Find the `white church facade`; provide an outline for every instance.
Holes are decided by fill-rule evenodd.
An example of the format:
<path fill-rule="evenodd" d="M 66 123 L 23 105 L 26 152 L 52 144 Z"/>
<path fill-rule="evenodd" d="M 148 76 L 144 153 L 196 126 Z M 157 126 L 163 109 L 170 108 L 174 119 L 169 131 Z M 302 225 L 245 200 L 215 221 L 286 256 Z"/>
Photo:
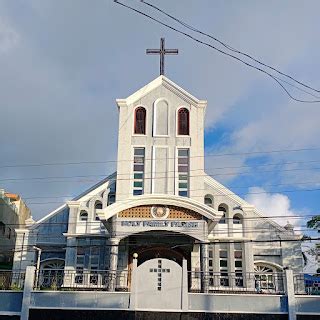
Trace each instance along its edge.
<path fill-rule="evenodd" d="M 204 171 L 204 124 L 207 102 L 196 98 L 166 77 L 161 75 L 127 98 L 116 100 L 119 113 L 118 151 L 116 172 L 74 199 L 66 203 L 37 222 L 30 223 L 26 229 L 18 229 L 14 261 L 14 270 L 23 270 L 32 265 L 38 266 L 38 281 L 47 282 L 48 286 L 58 285 L 67 288 L 93 288 L 110 291 L 130 291 L 132 279 L 131 271 L 134 264 L 144 269 L 146 286 L 150 284 L 149 277 L 153 277 L 155 291 L 162 291 L 165 281 L 174 275 L 175 266 L 186 266 L 188 274 L 187 286 L 190 292 L 236 291 L 245 288 L 258 292 L 265 290 L 280 290 L 275 275 L 288 268 L 296 272 L 302 272 L 303 262 L 300 244 L 301 235 L 296 235 L 291 227 L 279 225 L 211 177 Z M 61 274 L 61 278 L 50 278 L 50 274 Z"/>

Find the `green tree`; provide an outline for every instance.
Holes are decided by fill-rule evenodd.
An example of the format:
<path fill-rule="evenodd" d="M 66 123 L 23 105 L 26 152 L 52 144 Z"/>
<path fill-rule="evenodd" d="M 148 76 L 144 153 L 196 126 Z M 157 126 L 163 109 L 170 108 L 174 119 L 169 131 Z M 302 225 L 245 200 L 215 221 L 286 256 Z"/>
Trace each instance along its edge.
<path fill-rule="evenodd" d="M 314 229 L 318 229 L 319 232 L 320 230 L 319 231 L 320 223 L 320 215 L 316 215 L 318 216 L 311 217 L 313 218 L 307 222 L 307 227 L 310 228 Z"/>

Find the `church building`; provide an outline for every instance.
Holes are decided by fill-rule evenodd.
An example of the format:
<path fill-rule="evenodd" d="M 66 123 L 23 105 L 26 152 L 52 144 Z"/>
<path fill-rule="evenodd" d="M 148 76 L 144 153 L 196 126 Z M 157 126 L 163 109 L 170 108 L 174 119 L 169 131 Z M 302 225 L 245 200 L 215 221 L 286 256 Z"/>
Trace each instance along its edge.
<path fill-rule="evenodd" d="M 148 277 L 155 274 L 155 291 L 161 291 L 166 279 L 174 277 L 172 265 L 186 266 L 188 274 L 188 289 L 192 292 L 213 292 L 229 290 L 235 291 L 249 288 L 253 291 L 280 290 L 274 275 L 287 268 L 302 273 L 303 262 L 299 240 L 301 236 L 294 233 L 292 225 L 281 226 L 207 174 L 204 168 L 204 126 L 207 101 L 197 98 L 163 75 L 161 75 L 125 99 L 116 99 L 116 105 L 119 117 L 117 170 L 87 191 L 61 206 L 37 222 L 31 221 L 26 228 L 16 230 L 17 236 L 13 270 L 23 270 L 32 265 L 38 267 L 37 280 L 48 286 L 62 286 L 66 288 L 94 288 L 109 291 L 129 291 L 132 282 L 131 271 L 135 259 L 138 267 L 145 265 L 145 286 L 149 285 Z"/>

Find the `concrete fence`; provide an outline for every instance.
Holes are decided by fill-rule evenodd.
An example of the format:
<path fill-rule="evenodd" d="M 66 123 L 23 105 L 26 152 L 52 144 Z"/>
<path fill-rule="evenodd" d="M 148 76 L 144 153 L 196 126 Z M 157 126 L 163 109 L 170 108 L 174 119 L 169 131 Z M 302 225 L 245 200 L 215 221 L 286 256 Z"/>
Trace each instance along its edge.
<path fill-rule="evenodd" d="M 247 293 L 225 292 L 199 293 L 189 292 L 187 266 L 184 262 L 181 285 L 181 304 L 177 310 L 167 310 L 165 304 L 161 310 L 139 310 L 138 306 L 140 297 L 137 293 L 137 262 L 134 261 L 131 275 L 131 284 L 130 291 L 125 292 L 90 290 L 76 291 L 71 288 L 64 290 L 39 290 L 35 284 L 37 280 L 37 273 L 34 267 L 27 267 L 23 291 L 6 290 L 0 291 L 0 316 L 20 316 L 20 320 L 28 320 L 31 313 L 36 310 L 48 310 L 52 315 L 52 310 L 86 311 L 120 310 L 128 312 L 145 311 L 170 311 L 183 314 L 203 313 L 208 314 L 253 314 L 283 316 L 288 319 L 294 320 L 302 316 L 320 317 L 320 296 L 296 295 L 295 290 L 294 276 L 291 270 L 286 270 L 284 280 L 284 294 Z"/>

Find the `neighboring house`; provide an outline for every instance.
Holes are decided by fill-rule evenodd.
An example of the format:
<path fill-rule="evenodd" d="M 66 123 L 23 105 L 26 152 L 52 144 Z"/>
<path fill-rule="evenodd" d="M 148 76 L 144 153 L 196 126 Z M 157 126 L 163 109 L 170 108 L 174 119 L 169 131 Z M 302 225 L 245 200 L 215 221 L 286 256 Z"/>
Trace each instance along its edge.
<path fill-rule="evenodd" d="M 0 269 L 4 269 L 11 268 L 13 260 L 16 237 L 16 233 L 15 230 L 22 227 L 25 227 L 25 221 L 30 218 L 30 210 L 23 201 L 19 195 L 10 193 L 6 193 L 3 189 L 0 189 Z"/>
<path fill-rule="evenodd" d="M 146 284 L 153 275 L 151 271 L 160 269 L 162 261 L 170 260 L 181 266 L 183 260 L 187 260 L 189 289 L 195 292 L 221 290 L 231 288 L 250 288 L 260 291 L 265 289 L 278 290 L 274 274 L 288 268 L 302 273 L 303 263 L 300 242 L 301 236 L 295 234 L 291 225 L 282 227 L 204 172 L 204 125 L 207 102 L 196 98 L 164 76 L 160 76 L 127 98 L 117 100 L 119 118 L 117 171 L 71 201 L 67 202 L 28 228 L 18 230 L 14 263 L 14 270 L 23 269 L 38 262 L 42 270 L 59 269 L 70 275 L 59 282 L 65 287 L 93 287 L 111 290 L 127 290 L 130 286 L 130 272 L 134 257 L 138 257 L 138 266 L 154 259 L 158 267 L 145 274 Z M 156 290 L 165 290 L 161 281 L 168 276 L 159 274 Z M 104 269 L 113 272 L 118 275 L 104 278 Z M 103 144 L 103 137 L 96 137 Z M 170 268 L 161 269 L 169 272 Z M 255 274 L 254 281 L 250 275 Z"/>

